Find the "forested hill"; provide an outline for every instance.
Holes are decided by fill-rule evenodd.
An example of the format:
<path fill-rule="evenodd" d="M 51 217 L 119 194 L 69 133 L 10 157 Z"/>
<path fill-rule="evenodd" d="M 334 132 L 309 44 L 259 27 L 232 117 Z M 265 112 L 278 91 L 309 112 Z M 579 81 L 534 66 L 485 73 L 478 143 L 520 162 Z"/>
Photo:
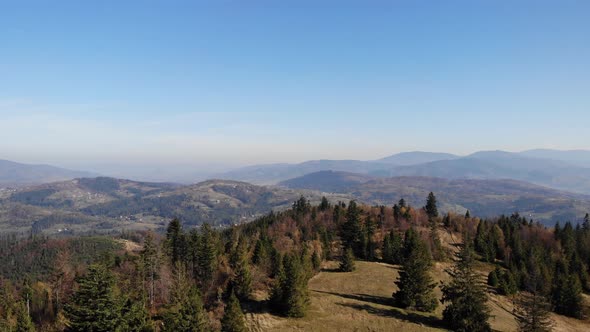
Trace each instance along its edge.
<path fill-rule="evenodd" d="M 489 217 L 516 212 L 551 226 L 558 221 L 571 221 L 575 223 L 581 222 L 583 217 L 590 209 L 590 196 L 566 192 L 515 180 L 505 180 L 450 179 L 414 176 L 383 178 L 353 173 L 329 171 L 322 171 L 282 182 L 281 185 L 293 189 L 306 189 L 350 195 L 359 201 L 379 205 L 388 205 L 402 198 L 412 204 L 419 204 L 428 193 L 432 191 L 438 194 L 441 212 L 451 211 L 461 213 L 468 210 L 478 216 Z"/>
<path fill-rule="evenodd" d="M 269 188 L 236 181 L 212 180 L 186 186 L 173 184 L 140 182 L 102 177 L 97 178 L 84 178 L 36 186 L 14 190 L 0 190 L 0 234 L 5 232 L 60 234 L 102 233 L 130 229 L 163 229 L 171 218 L 180 217 L 186 225 L 196 226 L 206 222 L 216 226 L 223 226 L 249 221 L 272 210 L 282 210 L 290 207 L 292 202 L 302 194 L 318 203 L 322 196 L 313 192 L 280 188 Z"/>
<path fill-rule="evenodd" d="M 584 331 L 590 329 L 589 316 L 590 216 L 578 228 L 567 222 L 551 229 L 516 215 L 504 216 L 483 220 L 469 214 L 461 215 L 439 213 L 436 195 L 430 193 L 422 206 L 410 206 L 402 199 L 392 207 L 359 205 L 354 202 L 331 204 L 325 198 L 317 206 L 302 197 L 289 210 L 269 214 L 249 223 L 217 231 L 206 224 L 198 229 L 185 227 L 178 218 L 168 222 L 164 236 L 141 232 L 124 233 L 123 238 L 78 238 L 56 239 L 33 237 L 26 239 L 0 238 L 0 247 L 6 255 L 0 256 L 0 266 L 10 266 L 0 270 L 0 331 L 45 331 L 277 331 L 297 329 L 307 331 L 328 330 L 382 329 L 386 326 L 406 331 L 442 330 L 479 331 L 513 331 L 532 322 L 541 331 L 551 326 L 557 330 Z"/>

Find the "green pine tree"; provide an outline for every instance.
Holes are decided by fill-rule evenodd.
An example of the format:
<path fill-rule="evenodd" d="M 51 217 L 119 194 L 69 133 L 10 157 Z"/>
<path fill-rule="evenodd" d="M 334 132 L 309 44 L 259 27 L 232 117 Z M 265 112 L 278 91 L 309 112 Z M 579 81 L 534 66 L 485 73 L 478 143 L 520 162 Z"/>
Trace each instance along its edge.
<path fill-rule="evenodd" d="M 171 302 L 167 310 L 163 315 L 163 322 L 162 331 L 178 332 L 207 331 L 211 330 L 207 313 L 204 308 L 199 289 L 192 285 L 186 272 L 186 268 L 181 264 L 177 264 L 174 269 L 171 298 Z"/>
<path fill-rule="evenodd" d="M 546 280 L 543 274 L 542 260 L 538 255 L 532 254 L 528 261 L 529 265 L 528 269 L 529 273 L 525 282 L 525 291 L 521 292 L 515 299 L 514 314 L 518 323 L 520 332 L 547 332 L 551 331 L 552 322 L 549 315 L 550 305 L 547 300 L 544 293 Z"/>
<path fill-rule="evenodd" d="M 181 260 L 184 256 L 186 252 L 186 242 L 185 235 L 182 228 L 182 225 L 179 219 L 175 218 L 169 223 L 166 234 L 166 243 L 165 243 L 168 254 L 173 265 L 177 262 Z"/>
<path fill-rule="evenodd" d="M 365 242 L 364 249 L 364 258 L 369 261 L 375 260 L 376 254 L 377 244 L 375 243 L 373 238 L 375 233 L 376 226 L 374 221 L 369 215 L 365 222 L 364 229 L 365 233 L 364 235 L 365 239 L 364 244 Z"/>
<path fill-rule="evenodd" d="M 432 263 L 427 248 L 414 229 L 410 228 L 405 234 L 404 247 L 404 255 L 401 267 L 399 273 L 399 278 L 395 283 L 399 290 L 393 294 L 394 302 L 399 307 L 428 312 L 432 311 L 437 307 L 438 303 L 433 292 L 435 285 L 429 273 Z"/>
<path fill-rule="evenodd" d="M 360 215 L 361 211 L 358 207 L 355 201 L 351 201 L 349 204 L 346 215 L 346 222 L 342 224 L 341 229 L 341 237 L 344 248 L 351 248 L 356 257 L 362 257 L 363 253 L 362 243 L 361 239 L 362 235 L 362 229 L 360 221 Z"/>
<path fill-rule="evenodd" d="M 340 265 L 339 267 L 340 271 L 345 272 L 351 272 L 355 270 L 354 254 L 353 253 L 351 248 L 346 248 L 348 249 L 345 249 L 341 257 Z"/>
<path fill-rule="evenodd" d="M 25 303 L 20 302 L 17 304 L 16 315 L 16 325 L 15 332 L 34 332 L 36 331 L 34 323 L 33 323 L 29 314 Z"/>
<path fill-rule="evenodd" d="M 439 213 L 438 212 L 437 201 L 435 195 L 431 191 L 428 196 L 426 204 L 424 208 L 429 219 L 433 219 L 438 217 Z"/>
<path fill-rule="evenodd" d="M 328 211 L 326 210 L 330 209 L 330 204 L 328 200 L 325 196 L 323 196 L 321 202 L 319 206 L 319 210 L 323 212 L 324 211 Z"/>
<path fill-rule="evenodd" d="M 283 263 L 278 273 L 273 290 L 271 298 L 271 302 L 278 312 L 288 317 L 304 317 L 310 301 L 307 286 L 308 279 L 300 264 L 300 258 L 295 255 L 288 255 L 283 258 Z"/>
<path fill-rule="evenodd" d="M 312 266 L 315 273 L 319 272 L 321 270 L 321 266 L 322 260 L 320 254 L 316 251 L 315 250 L 312 256 Z"/>
<path fill-rule="evenodd" d="M 143 303 L 132 301 L 128 298 L 122 308 L 122 316 L 121 325 L 118 331 L 125 332 L 151 332 L 155 330 L 149 315 Z"/>
<path fill-rule="evenodd" d="M 233 265 L 234 271 L 234 276 L 232 280 L 233 290 L 238 298 L 242 300 L 249 300 L 252 290 L 252 278 L 250 270 L 249 261 L 247 254 L 247 249 L 245 243 L 240 241 L 240 244 L 237 246 Z"/>
<path fill-rule="evenodd" d="M 120 306 L 116 299 L 113 291 L 115 283 L 115 277 L 102 265 L 90 265 L 85 275 L 78 278 L 78 289 L 70 301 L 65 307 L 65 313 L 66 317 L 69 321 L 68 331 L 85 332 L 102 332 L 115 331 L 120 324 Z"/>
<path fill-rule="evenodd" d="M 224 315 L 221 321 L 221 332 L 245 332 L 249 330 L 246 327 L 243 313 L 238 299 L 234 293 L 232 292 L 225 307 Z"/>
<path fill-rule="evenodd" d="M 198 258 L 198 279 L 203 290 L 207 290 L 211 286 L 217 266 L 217 243 L 216 234 L 209 224 L 206 223 L 201 226 L 201 234 L 199 239 L 198 252 L 197 254 Z"/>
<path fill-rule="evenodd" d="M 474 269 L 475 258 L 473 250 L 470 245 L 470 240 L 466 239 L 460 251 L 457 255 L 457 260 L 455 264 L 451 269 L 447 271 L 451 277 L 451 281 L 442 287 L 443 296 L 442 303 L 449 303 L 443 312 L 443 319 L 447 326 L 454 331 L 465 332 L 490 332 L 491 328 L 489 323 L 490 311 L 486 304 L 487 297 L 483 283 L 479 275 Z"/>
<path fill-rule="evenodd" d="M 153 308 L 155 300 L 155 291 L 156 293 L 155 285 L 158 278 L 158 270 L 160 263 L 157 246 L 154 241 L 154 237 L 153 233 L 149 232 L 146 237 L 144 243 L 144 247 L 140 254 L 142 263 L 144 268 L 143 280 L 147 287 L 148 300 L 149 306 Z"/>

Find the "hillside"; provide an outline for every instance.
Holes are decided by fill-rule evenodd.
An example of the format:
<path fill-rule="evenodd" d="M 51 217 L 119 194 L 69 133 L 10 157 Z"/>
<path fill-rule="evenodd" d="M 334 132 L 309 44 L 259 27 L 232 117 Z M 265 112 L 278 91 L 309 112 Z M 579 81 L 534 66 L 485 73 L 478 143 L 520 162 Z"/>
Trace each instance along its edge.
<path fill-rule="evenodd" d="M 422 206 L 424 198 L 431 190 L 437 194 L 442 211 L 452 211 L 462 213 L 469 210 L 479 216 L 488 217 L 517 212 L 529 218 L 551 224 L 557 221 L 571 220 L 578 221 L 590 210 L 590 196 L 565 192 L 514 180 L 499 180 L 449 179 L 426 177 L 405 177 L 379 178 L 349 173 L 328 171 L 310 174 L 302 177 L 282 182 L 281 184 L 292 189 L 306 189 L 349 194 L 361 201 L 372 204 L 389 205 L 403 198 L 415 206 Z"/>
<path fill-rule="evenodd" d="M 161 229 L 171 218 L 178 217 L 186 224 L 192 226 L 199 225 L 205 222 L 215 225 L 227 225 L 247 221 L 273 210 L 287 209 L 302 193 L 314 201 L 319 201 L 321 197 L 315 193 L 297 190 L 263 187 L 235 181 L 211 180 L 188 186 L 182 186 L 174 184 L 141 182 L 100 177 L 102 178 L 85 178 L 12 190 L 0 191 L 0 232 L 29 232 L 58 233 L 105 232 L 124 229 Z"/>
<path fill-rule="evenodd" d="M 83 172 L 65 169 L 47 165 L 38 165 L 19 163 L 6 160 L 0 160 L 0 187 L 29 185 L 61 181 L 77 178 L 95 176 L 95 175 L 87 172 Z"/>

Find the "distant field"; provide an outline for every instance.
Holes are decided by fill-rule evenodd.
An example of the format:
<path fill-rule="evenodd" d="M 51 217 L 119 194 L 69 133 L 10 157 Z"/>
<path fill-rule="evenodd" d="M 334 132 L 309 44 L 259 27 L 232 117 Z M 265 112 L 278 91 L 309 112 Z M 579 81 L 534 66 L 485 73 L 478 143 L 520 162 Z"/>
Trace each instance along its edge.
<path fill-rule="evenodd" d="M 308 282 L 312 301 L 308 315 L 301 319 L 290 319 L 282 318 L 265 313 L 261 314 L 247 314 L 248 323 L 253 331 L 399 331 L 407 332 L 422 331 L 447 331 L 439 324 L 443 308 L 441 305 L 432 315 L 408 311 L 393 307 L 389 303 L 392 294 L 396 289 L 394 282 L 398 275 L 398 267 L 386 264 L 370 262 L 356 262 L 357 270 L 351 273 L 342 273 L 333 271 L 337 266 L 337 262 L 327 262 L 323 271 Z M 493 329 L 497 331 L 516 331 L 517 327 L 513 317 L 511 302 L 507 297 L 493 295 L 489 303 L 494 317 L 491 321 Z M 555 322 L 554 331 L 562 332 L 569 331 L 590 331 L 590 321 L 583 322 L 560 316 L 552 315 Z M 436 263 L 433 276 L 437 282 L 448 278 L 444 270 L 449 264 Z M 491 269 L 486 265 L 479 265 L 482 272 Z M 436 292 L 440 297 L 440 291 L 437 287 Z"/>

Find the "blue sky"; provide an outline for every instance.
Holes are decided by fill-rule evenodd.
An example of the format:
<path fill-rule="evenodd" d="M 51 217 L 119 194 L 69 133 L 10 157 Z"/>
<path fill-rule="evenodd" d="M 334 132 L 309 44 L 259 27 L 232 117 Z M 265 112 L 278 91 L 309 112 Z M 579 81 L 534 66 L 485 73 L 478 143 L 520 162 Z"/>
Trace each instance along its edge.
<path fill-rule="evenodd" d="M 93 164 L 196 165 L 211 167 L 273 162 L 295 162 L 310 159 L 374 159 L 400 151 L 421 150 L 466 154 L 477 150 L 498 149 L 517 151 L 531 148 L 590 149 L 590 2 L 586 1 L 125 1 L 22 1 L 0 1 L 0 158 L 86 168 Z"/>

